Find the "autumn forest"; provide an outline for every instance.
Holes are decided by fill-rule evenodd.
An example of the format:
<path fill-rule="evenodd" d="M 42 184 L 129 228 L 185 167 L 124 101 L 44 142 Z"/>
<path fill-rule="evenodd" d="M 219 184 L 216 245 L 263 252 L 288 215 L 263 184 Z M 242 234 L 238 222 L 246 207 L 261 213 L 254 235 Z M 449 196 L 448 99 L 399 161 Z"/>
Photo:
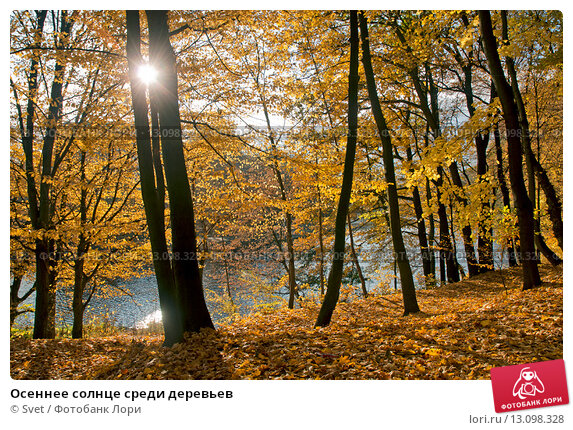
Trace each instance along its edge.
<path fill-rule="evenodd" d="M 11 375 L 13 379 L 487 379 L 491 367 L 563 358 L 563 21 L 559 11 L 127 11 L 35 10 L 10 13 L 10 289 Z"/>

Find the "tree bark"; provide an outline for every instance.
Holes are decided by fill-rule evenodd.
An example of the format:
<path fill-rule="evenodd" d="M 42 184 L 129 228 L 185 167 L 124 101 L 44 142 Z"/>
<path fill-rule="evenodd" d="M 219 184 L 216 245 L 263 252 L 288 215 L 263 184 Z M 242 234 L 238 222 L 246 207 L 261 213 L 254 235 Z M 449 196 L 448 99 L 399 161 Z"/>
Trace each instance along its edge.
<path fill-rule="evenodd" d="M 535 252 L 534 239 L 535 230 L 533 212 L 533 206 L 527 194 L 527 190 L 525 186 L 522 168 L 522 159 L 519 117 L 512 90 L 505 77 L 497 48 L 497 43 L 494 35 L 489 11 L 479 11 L 480 29 L 484 50 L 495 87 L 500 99 L 503 109 L 503 114 L 506 125 L 508 148 L 510 179 L 514 200 L 518 213 L 520 236 L 520 258 L 523 268 L 523 290 L 529 289 L 541 284 L 538 268 L 538 260 Z"/>
<path fill-rule="evenodd" d="M 62 93 L 66 63 L 57 52 L 63 48 L 67 37 L 71 31 L 73 22 L 69 20 L 66 12 L 62 10 L 60 22 L 60 34 L 56 46 L 54 78 L 51 88 L 50 101 L 47 118 L 47 126 L 43 141 L 42 152 L 41 177 L 37 215 L 37 230 L 54 231 L 53 220 L 55 210 L 51 195 L 53 174 L 53 154 L 57 131 L 57 127 L 61 116 L 63 101 Z M 55 240 L 45 233 L 36 240 L 36 303 L 33 338 L 38 339 L 50 339 L 55 337 L 55 320 L 56 306 L 55 302 L 56 288 L 56 273 Z"/>
<path fill-rule="evenodd" d="M 362 61 L 364 69 L 371 108 L 382 144 L 385 175 L 387 190 L 391 233 L 395 256 L 400 275 L 404 306 L 404 315 L 419 312 L 419 308 L 416 297 L 413 277 L 403 238 L 400 215 L 393 155 L 393 148 L 388 127 L 379 101 L 371 59 L 368 32 L 368 25 L 366 17 L 360 11 L 360 32 L 362 44 Z"/>
<path fill-rule="evenodd" d="M 159 82 L 151 85 L 150 96 L 158 111 L 160 136 L 165 178 L 169 197 L 170 219 L 172 234 L 172 261 L 173 275 L 182 312 L 181 317 L 184 332 L 196 332 L 203 328 L 214 328 L 205 300 L 198 262 L 193 202 L 185 163 L 179 109 L 176 58 L 169 39 L 169 31 L 166 11 L 146 11 L 149 29 L 150 63 L 158 70 Z"/>
<path fill-rule="evenodd" d="M 439 241 L 439 246 L 441 279 L 442 283 L 454 283 L 460 280 L 459 275 L 457 259 L 453 250 L 453 242 L 452 244 L 453 235 L 450 235 L 450 231 L 446 207 L 441 201 L 438 206 Z M 443 169 L 439 166 L 438 171 L 439 178 L 436 182 L 436 197 L 439 202 L 441 199 L 441 194 L 440 189 L 443 184 Z"/>
<path fill-rule="evenodd" d="M 318 218 L 318 224 L 319 232 L 318 230 L 319 248 L 319 276 L 320 292 L 321 298 L 325 293 L 324 270 L 324 254 L 325 248 L 324 250 L 323 227 L 323 220 L 322 207 L 319 207 Z"/>
<path fill-rule="evenodd" d="M 148 109 L 145 85 L 137 78 L 137 68 L 143 64 L 140 47 L 140 25 L 139 11 L 126 11 L 127 31 L 127 53 L 136 135 L 136 139 L 142 196 L 153 257 L 153 261 L 156 277 L 165 336 L 164 344 L 169 347 L 183 339 L 183 328 L 181 318 L 181 311 L 174 281 L 165 233 L 165 227 L 164 202 L 161 197 L 164 193 L 158 180 L 158 189 L 156 189 L 155 160 L 152 152 L 148 114 Z"/>
<path fill-rule="evenodd" d="M 436 267 L 435 244 L 435 223 L 433 214 L 430 214 L 428 221 L 429 226 L 428 237 L 429 255 L 431 272 L 433 276 L 433 281 L 435 285 L 436 282 Z M 426 202 L 429 207 L 431 200 L 431 185 L 430 180 L 426 177 Z"/>
<path fill-rule="evenodd" d="M 87 219 L 87 211 L 86 202 L 87 196 L 85 168 L 86 156 L 86 152 L 82 150 L 80 156 L 80 203 L 79 207 L 80 213 L 80 231 L 74 264 L 74 285 L 72 305 L 73 315 L 72 338 L 77 339 L 82 338 L 83 332 L 83 317 L 84 313 L 83 296 L 86 283 L 84 271 L 85 261 L 85 257 L 89 247 L 89 242 L 86 237 L 84 229 Z"/>
<path fill-rule="evenodd" d="M 289 309 L 293 309 L 294 305 L 295 297 L 297 293 L 296 280 L 295 266 L 294 245 L 293 237 L 292 232 L 292 218 L 291 213 L 287 211 L 285 215 L 286 227 L 287 248 L 288 256 L 288 266 L 289 288 L 289 300 L 288 305 Z"/>
<path fill-rule="evenodd" d="M 487 198 L 482 201 L 480 219 L 478 229 L 478 247 L 479 273 L 483 273 L 494 269 L 493 251 L 492 230 L 486 228 L 486 224 L 483 220 L 490 211 L 490 205 Z M 477 163 L 477 173 L 479 182 L 484 182 L 488 170 L 487 161 L 487 149 L 489 142 L 489 131 L 482 135 L 479 133 L 475 136 Z"/>
<path fill-rule="evenodd" d="M 558 242 L 559 247 L 563 250 L 563 232 L 562 205 L 552 184 L 549 179 L 545 170 L 540 164 L 532 150 L 530 128 L 525 106 L 519 87 L 515 65 L 512 57 L 506 55 L 505 59 L 510 79 L 513 94 L 521 128 L 521 141 L 529 174 L 529 198 L 534 205 L 535 199 L 535 185 L 534 176 L 538 177 L 538 182 L 546 197 L 548 215 L 552 223 L 553 232 Z M 501 11 L 502 25 L 502 36 L 504 40 L 508 42 L 507 11 Z M 548 259 L 553 263 L 560 258 L 555 255 L 551 255 Z M 546 244 L 541 250 L 545 249 L 544 256 L 548 249 Z M 540 231 L 536 231 L 536 237 L 540 235 Z"/>
<path fill-rule="evenodd" d="M 26 116 L 26 127 L 22 136 L 22 144 L 25 156 L 25 165 L 27 185 L 28 201 L 28 210 L 32 226 L 35 230 L 39 228 L 39 216 L 38 199 L 35 179 L 34 156 L 34 129 L 35 111 L 36 105 L 35 101 L 38 93 L 38 82 L 37 78 L 39 61 L 37 52 L 33 51 L 31 63 L 28 75 L 28 86 Z M 47 15 L 47 11 L 37 11 L 37 26 L 34 33 L 35 45 L 40 45 L 43 32 L 44 23 Z"/>
<path fill-rule="evenodd" d="M 327 326 L 330 322 L 335 308 L 339 298 L 342 279 L 345 247 L 346 217 L 348 212 L 352 187 L 354 162 L 356 149 L 358 114 L 358 86 L 359 80 L 358 69 L 359 61 L 358 57 L 359 43 L 357 11 L 350 11 L 350 56 L 348 98 L 348 132 L 343 177 L 335 224 L 335 234 L 333 263 L 328 277 L 327 288 L 315 326 Z"/>
<path fill-rule="evenodd" d="M 493 130 L 496 153 L 497 167 L 496 171 L 498 183 L 502 197 L 502 204 L 509 209 L 511 208 L 511 202 L 509 192 L 506 181 L 504 171 L 504 167 L 501 143 L 501 138 L 497 124 L 495 124 Z M 508 261 L 509 267 L 513 267 L 517 265 L 516 252 L 513 247 L 512 240 L 508 240 L 507 245 L 506 243 L 508 254 Z"/>
<path fill-rule="evenodd" d="M 365 280 L 358 258 L 357 253 L 355 248 L 354 239 L 352 228 L 352 222 L 350 212 L 348 212 L 347 216 L 349 239 L 350 240 L 351 256 L 352 260 L 357 272 L 361 285 L 362 293 L 365 298 L 368 297 L 368 292 L 366 288 L 366 284 Z"/>
<path fill-rule="evenodd" d="M 425 284 L 427 288 L 433 287 L 435 282 L 434 275 L 435 267 L 433 271 L 432 269 L 431 250 L 428 243 L 425 220 L 424 220 L 420 194 L 418 187 L 414 186 L 412 189 L 412 197 L 416 220 L 417 233 L 422 261 L 422 266 L 425 280 Z M 413 159 L 413 155 L 411 147 L 409 145 L 406 150 L 407 160 L 411 163 Z"/>
<path fill-rule="evenodd" d="M 81 259 L 76 261 L 74 265 L 74 288 L 72 304 L 73 317 L 72 334 L 72 339 L 81 339 L 83 336 L 83 322 L 84 310 L 83 295 L 86 283 L 83 271 L 84 267 L 84 261 L 82 257 Z"/>

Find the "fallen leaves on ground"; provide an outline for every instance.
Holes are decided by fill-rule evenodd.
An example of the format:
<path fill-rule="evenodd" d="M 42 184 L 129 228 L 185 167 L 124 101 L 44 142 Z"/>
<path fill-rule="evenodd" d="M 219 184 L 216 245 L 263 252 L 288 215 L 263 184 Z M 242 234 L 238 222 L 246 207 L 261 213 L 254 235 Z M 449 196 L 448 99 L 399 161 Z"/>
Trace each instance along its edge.
<path fill-rule="evenodd" d="M 521 271 L 517 268 L 480 275 L 449 286 L 418 292 L 418 301 L 423 312 L 405 317 L 401 316 L 401 298 L 400 294 L 372 297 L 338 305 L 330 326 L 323 328 L 312 328 L 319 308 L 317 304 L 306 304 L 304 308 L 293 310 L 283 309 L 254 314 L 214 330 L 205 330 L 187 337 L 185 342 L 169 348 L 161 346 L 162 338 L 120 336 L 79 340 L 35 340 L 13 339 L 11 343 L 11 374 L 14 379 L 489 379 L 489 368 L 508 365 L 563 358 L 562 267 L 540 266 L 544 285 L 533 290 L 521 291 Z"/>

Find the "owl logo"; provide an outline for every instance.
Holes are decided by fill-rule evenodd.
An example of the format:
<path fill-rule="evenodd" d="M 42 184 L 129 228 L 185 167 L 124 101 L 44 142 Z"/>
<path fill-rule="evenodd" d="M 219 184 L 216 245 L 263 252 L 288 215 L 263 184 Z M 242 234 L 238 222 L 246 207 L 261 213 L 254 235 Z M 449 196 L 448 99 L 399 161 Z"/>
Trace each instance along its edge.
<path fill-rule="evenodd" d="M 536 372 L 529 367 L 526 367 L 521 370 L 520 375 L 513 388 L 513 396 L 518 397 L 523 400 L 529 397 L 534 397 L 538 393 L 543 393 L 545 389 L 544 385 L 538 376 Z"/>

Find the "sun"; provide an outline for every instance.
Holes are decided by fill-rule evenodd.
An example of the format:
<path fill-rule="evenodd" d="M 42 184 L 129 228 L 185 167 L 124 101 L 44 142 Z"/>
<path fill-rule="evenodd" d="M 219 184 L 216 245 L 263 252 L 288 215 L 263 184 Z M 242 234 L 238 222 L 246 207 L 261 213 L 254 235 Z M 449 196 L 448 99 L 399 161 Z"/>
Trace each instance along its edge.
<path fill-rule="evenodd" d="M 141 81 L 148 85 L 154 83 L 157 79 L 158 75 L 158 71 L 152 66 L 149 64 L 144 64 L 139 67 L 138 72 L 138 76 Z"/>

